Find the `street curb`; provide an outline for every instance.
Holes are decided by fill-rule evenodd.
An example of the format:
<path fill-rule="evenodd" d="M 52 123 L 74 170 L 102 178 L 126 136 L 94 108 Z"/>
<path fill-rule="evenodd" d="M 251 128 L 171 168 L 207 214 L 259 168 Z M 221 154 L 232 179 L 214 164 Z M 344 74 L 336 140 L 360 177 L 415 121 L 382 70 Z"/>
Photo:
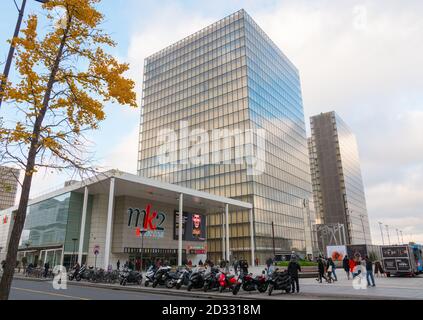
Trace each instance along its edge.
<path fill-rule="evenodd" d="M 319 295 L 308 293 L 302 293 L 298 296 L 294 295 L 285 295 L 276 293 L 276 294 L 270 297 L 263 294 L 263 297 L 236 296 L 224 294 L 215 294 L 199 292 L 199 291 L 190 292 L 182 290 L 178 291 L 174 289 L 148 288 L 144 287 L 131 287 L 113 286 L 105 284 L 97 284 L 81 282 L 80 283 L 67 281 L 67 284 L 76 287 L 83 287 L 105 289 L 117 291 L 121 291 L 145 293 L 149 293 L 158 295 L 163 294 L 170 296 L 181 296 L 199 298 L 206 300 L 214 299 L 215 300 L 243 300 L 266 301 L 270 301 L 274 300 L 278 301 L 285 300 L 303 300 L 300 298 L 308 298 L 312 300 L 354 300 L 358 301 L 367 300 L 377 301 L 382 300 L 387 300 L 391 301 L 400 300 L 409 300 L 404 298 L 400 298 L 371 296 L 345 295 L 329 294 Z M 13 279 L 36 282 L 48 282 L 53 280 L 51 279 L 43 279 L 19 277 Z"/>

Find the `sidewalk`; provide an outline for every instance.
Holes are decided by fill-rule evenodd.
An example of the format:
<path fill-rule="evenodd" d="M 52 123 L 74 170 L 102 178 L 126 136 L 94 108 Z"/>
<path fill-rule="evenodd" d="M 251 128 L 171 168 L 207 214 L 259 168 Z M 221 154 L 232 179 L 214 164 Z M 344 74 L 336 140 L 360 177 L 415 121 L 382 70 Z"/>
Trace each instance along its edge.
<path fill-rule="evenodd" d="M 123 287 L 118 284 L 98 284 L 83 282 L 74 282 L 66 281 L 69 286 L 82 286 L 123 291 L 130 291 L 192 297 L 207 299 L 244 300 L 417 300 L 423 300 L 423 278 L 376 278 L 377 287 L 364 290 L 355 290 L 352 284 L 352 281 L 348 281 L 345 276 L 339 272 L 339 281 L 331 284 L 327 283 L 320 284 L 314 279 L 304 279 L 300 280 L 301 293 L 293 295 L 281 294 L 279 291 L 270 297 L 266 294 L 260 294 L 256 292 L 249 293 L 241 290 L 237 296 L 233 296 L 229 291 L 222 294 L 215 292 L 204 293 L 201 289 L 188 292 L 185 287 L 180 290 L 163 288 L 154 288 L 141 286 L 127 286 Z M 16 277 L 16 279 L 31 281 L 50 281 L 52 280 L 35 279 L 20 277 Z"/>

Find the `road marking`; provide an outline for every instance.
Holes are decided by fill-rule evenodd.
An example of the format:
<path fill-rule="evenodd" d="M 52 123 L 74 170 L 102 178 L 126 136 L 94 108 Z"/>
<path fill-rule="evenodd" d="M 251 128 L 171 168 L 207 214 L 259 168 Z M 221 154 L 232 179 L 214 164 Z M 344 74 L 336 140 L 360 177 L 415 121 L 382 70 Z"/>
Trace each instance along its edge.
<path fill-rule="evenodd" d="M 55 293 L 51 293 L 43 291 L 39 291 L 35 290 L 27 289 L 12 287 L 13 290 L 23 291 L 32 293 L 36 293 L 45 295 L 49 295 L 59 297 L 75 299 L 80 300 L 90 300 L 90 299 L 79 297 L 72 296 L 60 294 Z"/>

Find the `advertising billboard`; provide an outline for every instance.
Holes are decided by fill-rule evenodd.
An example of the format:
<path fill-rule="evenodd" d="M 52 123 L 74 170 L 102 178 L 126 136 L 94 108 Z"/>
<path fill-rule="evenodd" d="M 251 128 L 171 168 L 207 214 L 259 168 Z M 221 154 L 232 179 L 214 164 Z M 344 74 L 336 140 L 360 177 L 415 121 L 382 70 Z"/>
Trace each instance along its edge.
<path fill-rule="evenodd" d="M 327 249 L 327 257 L 331 257 L 334 262 L 341 262 L 347 254 L 347 250 L 346 246 L 328 246 Z"/>
<path fill-rule="evenodd" d="M 348 256 L 351 260 L 352 257 L 353 259 L 359 257 L 363 259 L 364 257 L 368 255 L 367 245 L 348 245 L 347 248 L 347 252 Z"/>
<path fill-rule="evenodd" d="M 183 231 L 183 240 L 188 241 L 197 241 L 202 242 L 206 241 L 206 218 L 204 215 L 197 213 L 191 213 L 183 212 L 183 223 L 182 227 Z M 174 239 L 178 241 L 179 231 L 179 212 L 175 211 L 174 235 Z"/>

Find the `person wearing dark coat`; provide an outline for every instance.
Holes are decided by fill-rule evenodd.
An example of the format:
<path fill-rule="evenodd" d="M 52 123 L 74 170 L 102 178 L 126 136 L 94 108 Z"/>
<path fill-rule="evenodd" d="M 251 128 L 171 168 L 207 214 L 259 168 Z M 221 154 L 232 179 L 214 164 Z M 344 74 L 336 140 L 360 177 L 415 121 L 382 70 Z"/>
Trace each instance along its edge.
<path fill-rule="evenodd" d="M 350 270 L 349 259 L 347 255 L 346 254 L 343 260 L 343 268 L 345 271 L 347 275 L 349 281 L 350 279 Z"/>
<path fill-rule="evenodd" d="M 375 287 L 375 281 L 373 271 L 373 263 L 367 255 L 365 258 L 366 269 L 366 273 L 368 285 L 370 288 L 370 286 Z"/>
<path fill-rule="evenodd" d="M 300 265 L 295 258 L 292 258 L 288 266 L 288 272 L 292 280 L 292 293 L 295 293 L 295 290 L 298 294 L 300 292 L 299 281 L 299 272 L 301 272 L 301 267 Z"/>
<path fill-rule="evenodd" d="M 324 280 L 328 281 L 325 275 L 325 265 L 324 261 L 322 257 L 319 257 L 318 262 L 318 272 L 319 278 L 316 280 L 319 281 L 321 283 L 322 283 L 322 279 L 326 279 Z"/>

